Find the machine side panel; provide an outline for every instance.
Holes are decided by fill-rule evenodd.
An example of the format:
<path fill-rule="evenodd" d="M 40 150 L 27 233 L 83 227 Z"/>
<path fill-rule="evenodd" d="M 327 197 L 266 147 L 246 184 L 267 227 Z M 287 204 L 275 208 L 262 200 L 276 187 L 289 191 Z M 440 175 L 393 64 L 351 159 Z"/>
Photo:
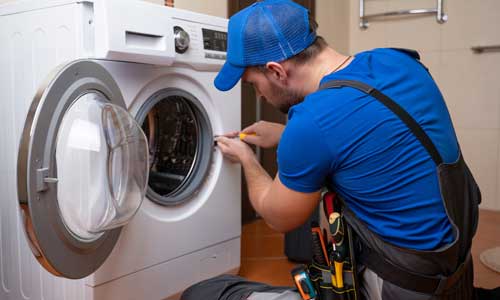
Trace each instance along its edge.
<path fill-rule="evenodd" d="M 0 115 L 0 132 L 2 139 L 0 150 L 0 191 L 0 271 L 0 299 L 65 300 L 84 300 L 85 294 L 83 281 L 71 281 L 57 278 L 42 269 L 34 257 L 26 240 L 17 198 L 17 179 L 16 175 L 18 146 L 28 108 L 39 85 L 56 66 L 66 61 L 75 60 L 81 56 L 82 4 L 73 4 L 46 9 L 23 12 L 0 17 L 0 40 L 3 44 L 0 48 L 0 87 L 2 91 Z"/>
<path fill-rule="evenodd" d="M 2 47 L 0 47 L 0 89 L 2 92 L 2 107 L 0 110 L 0 135 L 3 139 L 0 143 L 0 189 L 3 195 L 11 195 L 9 189 L 9 182 L 7 182 L 12 175 L 12 168 L 8 161 L 12 136 L 8 131 L 12 131 L 11 126 L 10 117 L 8 111 L 12 111 L 11 105 L 7 105 L 6 100 L 12 99 L 12 90 L 10 87 L 11 82 L 9 76 L 11 72 L 9 60 L 9 49 L 5 43 L 2 43 Z M 11 206 L 15 204 L 14 201 L 8 201 L 1 195 L 0 208 L 0 299 L 8 299 L 9 294 L 12 290 L 13 258 L 11 237 L 10 235 L 14 222 L 11 218 L 10 213 L 12 210 Z M 0 18 L 0 41 L 7 41 L 9 35 L 6 30 L 7 26 L 7 22 L 5 18 Z"/>

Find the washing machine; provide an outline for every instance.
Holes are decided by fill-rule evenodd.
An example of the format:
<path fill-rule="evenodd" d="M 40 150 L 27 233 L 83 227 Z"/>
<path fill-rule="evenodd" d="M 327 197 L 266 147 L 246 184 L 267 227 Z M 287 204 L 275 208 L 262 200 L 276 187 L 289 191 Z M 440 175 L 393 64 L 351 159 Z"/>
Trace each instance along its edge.
<path fill-rule="evenodd" d="M 73 300 L 143 300 L 176 299 L 185 288 L 198 281 L 224 273 L 236 273 L 240 265 L 241 206 L 240 167 L 226 162 L 213 143 L 213 136 L 238 129 L 240 125 L 240 88 L 222 94 L 213 87 L 213 81 L 226 56 L 227 20 L 220 18 L 133 0 L 53 0 L 49 1 L 21 1 L 0 6 L 0 138 L 0 299 Z"/>

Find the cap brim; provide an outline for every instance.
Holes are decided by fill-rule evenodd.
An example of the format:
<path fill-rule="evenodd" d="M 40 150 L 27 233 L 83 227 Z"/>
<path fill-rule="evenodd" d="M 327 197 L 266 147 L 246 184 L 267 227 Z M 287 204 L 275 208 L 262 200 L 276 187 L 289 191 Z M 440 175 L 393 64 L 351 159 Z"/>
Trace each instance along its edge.
<path fill-rule="evenodd" d="M 227 91 L 234 87 L 241 78 L 245 70 L 245 67 L 236 66 L 227 61 L 226 61 L 222 68 L 214 80 L 214 84 L 217 89 L 221 91 Z"/>

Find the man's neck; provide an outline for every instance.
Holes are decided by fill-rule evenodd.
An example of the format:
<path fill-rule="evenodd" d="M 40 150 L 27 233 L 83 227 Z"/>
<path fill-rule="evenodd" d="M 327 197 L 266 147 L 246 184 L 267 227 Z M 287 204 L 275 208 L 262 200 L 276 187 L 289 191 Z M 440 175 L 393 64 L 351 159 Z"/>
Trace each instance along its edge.
<path fill-rule="evenodd" d="M 300 72 L 300 76 L 303 79 L 302 82 L 304 96 L 314 92 L 318 89 L 321 79 L 335 70 L 337 71 L 342 69 L 348 66 L 352 60 L 352 58 L 346 61 L 349 57 L 336 52 L 333 48 L 327 47 L 319 53 L 319 55 L 313 59 L 311 63 L 305 64 Z"/>

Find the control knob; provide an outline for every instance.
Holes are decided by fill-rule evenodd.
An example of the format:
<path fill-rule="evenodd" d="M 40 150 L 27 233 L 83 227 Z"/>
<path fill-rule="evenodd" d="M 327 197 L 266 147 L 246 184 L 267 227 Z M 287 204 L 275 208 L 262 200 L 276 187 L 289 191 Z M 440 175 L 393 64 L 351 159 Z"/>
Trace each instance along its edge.
<path fill-rule="evenodd" d="M 190 39 L 189 34 L 182 28 L 178 26 L 175 26 L 174 29 L 175 44 L 175 48 L 177 53 L 183 53 L 187 51 L 189 47 Z"/>

